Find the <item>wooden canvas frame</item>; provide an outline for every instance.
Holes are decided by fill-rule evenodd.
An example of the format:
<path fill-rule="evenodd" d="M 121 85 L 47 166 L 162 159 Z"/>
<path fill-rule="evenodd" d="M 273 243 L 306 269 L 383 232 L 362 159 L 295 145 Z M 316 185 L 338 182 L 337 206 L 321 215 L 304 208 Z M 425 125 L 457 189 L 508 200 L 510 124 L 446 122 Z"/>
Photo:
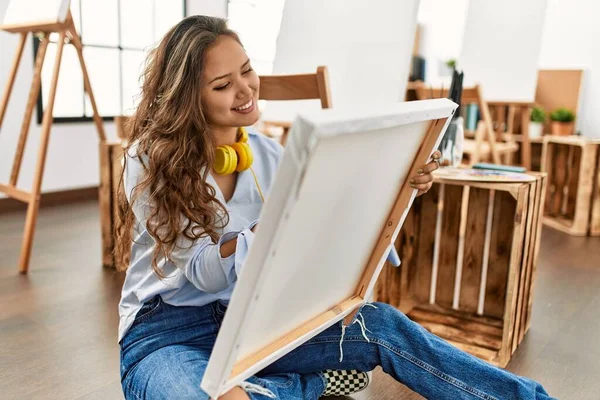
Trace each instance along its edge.
<path fill-rule="evenodd" d="M 237 284 L 205 374 L 202 383 L 202 388 L 215 399 L 260 370 L 340 320 L 345 319 L 345 324 L 349 323 L 360 307 L 365 304 L 373 290 L 387 254 L 391 248 L 417 192 L 409 186 L 408 180 L 429 158 L 438 145 L 457 105 L 445 98 L 393 105 L 397 115 L 381 115 L 389 127 L 419 123 L 425 124 L 416 154 L 408 156 L 411 160 L 396 198 L 389 210 L 388 216 L 378 236 L 373 238 L 374 244 L 357 286 L 347 288 L 352 294 L 305 322 L 264 346 L 253 350 L 245 356 L 238 359 L 244 339 L 242 333 L 257 311 L 256 304 L 262 294 L 261 289 L 272 265 L 268 261 L 281 246 L 279 232 L 285 225 L 296 198 L 303 188 L 304 176 L 311 161 L 311 153 L 305 154 L 299 149 L 304 148 L 314 149 L 319 142 L 332 133 L 326 120 L 323 130 L 309 137 L 294 136 L 294 132 L 310 127 L 319 126 L 319 120 L 299 116 L 294 123 L 288 147 L 278 171 L 273 188 L 261 215 L 261 226 L 276 226 L 273 241 L 266 236 L 260 237 L 259 229 Z M 294 165 L 303 165 L 291 180 L 285 173 Z M 286 193 L 287 200 L 274 193 Z M 332 111 L 321 111 L 319 116 Z M 270 207 L 271 202 L 279 205 Z"/>
<path fill-rule="evenodd" d="M 32 82 L 12 169 L 9 184 L 0 184 L 0 192 L 5 194 L 12 198 L 28 204 L 24 234 L 19 262 L 19 272 L 25 274 L 28 270 L 40 199 L 41 188 L 53 116 L 53 111 L 64 44 L 68 41 L 74 45 L 77 53 L 83 74 L 85 90 L 89 97 L 93 112 L 93 119 L 97 129 L 100 141 L 105 142 L 106 138 L 101 117 L 99 115 L 83 56 L 82 45 L 74 24 L 72 16 L 69 10 L 65 22 L 33 22 L 29 24 L 7 25 L 0 26 L 0 30 L 20 34 L 21 37 L 8 79 L 6 88 L 0 102 L 0 128 L 3 121 L 29 32 L 40 37 L 40 45 L 37 52 Z M 37 161 L 34 174 L 32 190 L 28 192 L 17 187 L 18 180 L 32 115 L 36 104 L 40 89 L 42 69 L 48 45 L 50 33 L 58 33 L 57 51 L 48 96 L 48 101 L 43 117 Z"/>

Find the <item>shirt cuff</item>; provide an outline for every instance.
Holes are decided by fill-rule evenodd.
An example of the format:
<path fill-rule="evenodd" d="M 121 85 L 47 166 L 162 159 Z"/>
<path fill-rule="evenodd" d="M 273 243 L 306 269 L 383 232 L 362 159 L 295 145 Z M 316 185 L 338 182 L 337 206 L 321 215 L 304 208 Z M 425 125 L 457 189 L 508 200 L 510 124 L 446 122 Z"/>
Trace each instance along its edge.
<path fill-rule="evenodd" d="M 244 263 L 255 235 L 251 230 L 251 228 L 248 228 L 239 233 L 237 240 L 236 251 L 235 253 L 234 268 L 236 275 L 239 276 Z M 252 226 L 256 225 L 255 222 Z"/>
<path fill-rule="evenodd" d="M 218 250 L 219 262 L 220 260 L 222 266 L 225 267 L 228 263 L 229 265 L 234 258 L 235 254 L 235 253 L 225 258 L 224 259 L 221 255 L 221 248 L 222 244 L 236 237 L 240 232 L 230 232 L 223 234 L 220 238 L 218 242 Z"/>

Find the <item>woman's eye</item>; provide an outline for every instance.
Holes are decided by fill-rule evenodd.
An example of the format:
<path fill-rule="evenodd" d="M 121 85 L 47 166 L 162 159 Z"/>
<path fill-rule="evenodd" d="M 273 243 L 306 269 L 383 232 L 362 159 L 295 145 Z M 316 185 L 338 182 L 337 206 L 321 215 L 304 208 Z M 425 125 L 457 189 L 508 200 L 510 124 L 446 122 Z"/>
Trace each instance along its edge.
<path fill-rule="evenodd" d="M 215 89 L 214 90 L 220 91 L 226 89 L 229 85 L 229 83 L 226 84 L 218 87 L 213 88 Z"/>
<path fill-rule="evenodd" d="M 244 75 L 254 70 L 253 69 L 251 66 L 250 68 L 249 68 L 245 71 L 242 73 Z"/>

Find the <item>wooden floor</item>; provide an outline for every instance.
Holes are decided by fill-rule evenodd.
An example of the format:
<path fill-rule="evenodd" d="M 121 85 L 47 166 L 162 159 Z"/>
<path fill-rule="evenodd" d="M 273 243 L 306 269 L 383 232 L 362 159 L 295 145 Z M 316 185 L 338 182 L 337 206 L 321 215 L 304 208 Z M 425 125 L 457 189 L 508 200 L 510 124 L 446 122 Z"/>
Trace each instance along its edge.
<path fill-rule="evenodd" d="M 74 205 L 45 208 L 41 211 L 32 255 L 30 274 L 25 276 L 17 274 L 17 264 L 25 213 L 0 214 L 0 399 L 103 399 L 122 399 L 118 375 L 119 355 L 117 340 L 117 307 L 123 276 L 100 267 L 100 232 L 97 202 L 87 202 Z M 600 399 L 600 238 L 575 238 L 546 228 L 543 234 L 533 312 L 532 328 L 510 364 L 508 370 L 540 380 L 552 395 L 561 399 Z M 361 400 L 416 399 L 422 398 L 376 370 L 374 382 L 366 391 L 352 398 Z"/>

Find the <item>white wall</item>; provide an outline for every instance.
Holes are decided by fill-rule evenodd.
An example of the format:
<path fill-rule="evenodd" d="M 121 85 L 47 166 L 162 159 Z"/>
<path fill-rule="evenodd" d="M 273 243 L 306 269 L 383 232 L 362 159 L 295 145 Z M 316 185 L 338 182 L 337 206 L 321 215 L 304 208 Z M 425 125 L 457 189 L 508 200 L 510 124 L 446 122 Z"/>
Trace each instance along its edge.
<path fill-rule="evenodd" d="M 546 5 L 546 0 L 479 0 L 471 1 L 468 9 L 462 51 L 459 61 L 459 66 L 465 72 L 465 86 L 477 82 L 482 85 L 484 96 L 489 100 L 511 100 L 534 101 L 538 64 Z M 568 29 L 572 29 L 572 24 L 568 24 Z"/>
<path fill-rule="evenodd" d="M 48 192 L 94 186 L 99 184 L 98 138 L 94 123 L 70 123 L 68 124 L 54 124 L 51 131 L 43 183 L 41 192 Z M 0 130 L 0 183 L 8 183 L 26 104 L 33 73 L 32 41 L 28 40 L 4 121 Z M 41 128 L 34 113 L 31 124 L 19 180 L 18 187 L 27 190 L 31 189 L 37 156 Z M 4 91 L 19 39 L 18 35 L 0 32 L 0 91 Z M 227 0 L 187 0 L 187 15 L 204 14 L 225 17 L 227 12 Z M 113 122 L 105 122 L 104 126 L 108 138 L 117 139 Z M 0 21 L 2 21 L 9 2 L 8 0 L 0 0 Z M 67 78 L 62 74 L 58 80 Z"/>
<path fill-rule="evenodd" d="M 333 107 L 379 102 L 393 102 L 403 99 L 409 71 L 409 65 L 413 44 L 418 8 L 418 0 L 381 0 L 374 2 L 362 0 L 286 0 L 284 9 L 273 68 L 273 74 L 288 74 L 314 72 L 319 64 L 328 66 Z M 269 102 L 264 114 L 265 119 L 292 120 L 297 112 L 321 107 L 318 101 L 303 103 Z"/>
<path fill-rule="evenodd" d="M 426 59 L 426 73 L 425 78 L 426 82 L 436 86 L 443 82 L 447 87 L 452 77 L 443 75 L 452 72 L 444 66 L 446 61 L 459 58 L 462 48 L 467 11 L 470 0 L 421 0 L 418 12 L 418 22 L 420 26 L 419 54 Z"/>
<path fill-rule="evenodd" d="M 600 25 L 597 18 L 600 14 L 600 3 L 596 0 L 549 0 L 546 14 L 546 24 L 544 29 L 539 64 L 540 69 L 584 69 L 584 80 L 580 102 L 580 113 L 578 117 L 579 128 L 584 136 L 600 138 L 600 76 L 600 45 L 597 41 L 600 37 Z"/>
<path fill-rule="evenodd" d="M 219 17 L 227 17 L 227 8 L 228 0 L 186 0 L 187 15 L 203 15 Z"/>

